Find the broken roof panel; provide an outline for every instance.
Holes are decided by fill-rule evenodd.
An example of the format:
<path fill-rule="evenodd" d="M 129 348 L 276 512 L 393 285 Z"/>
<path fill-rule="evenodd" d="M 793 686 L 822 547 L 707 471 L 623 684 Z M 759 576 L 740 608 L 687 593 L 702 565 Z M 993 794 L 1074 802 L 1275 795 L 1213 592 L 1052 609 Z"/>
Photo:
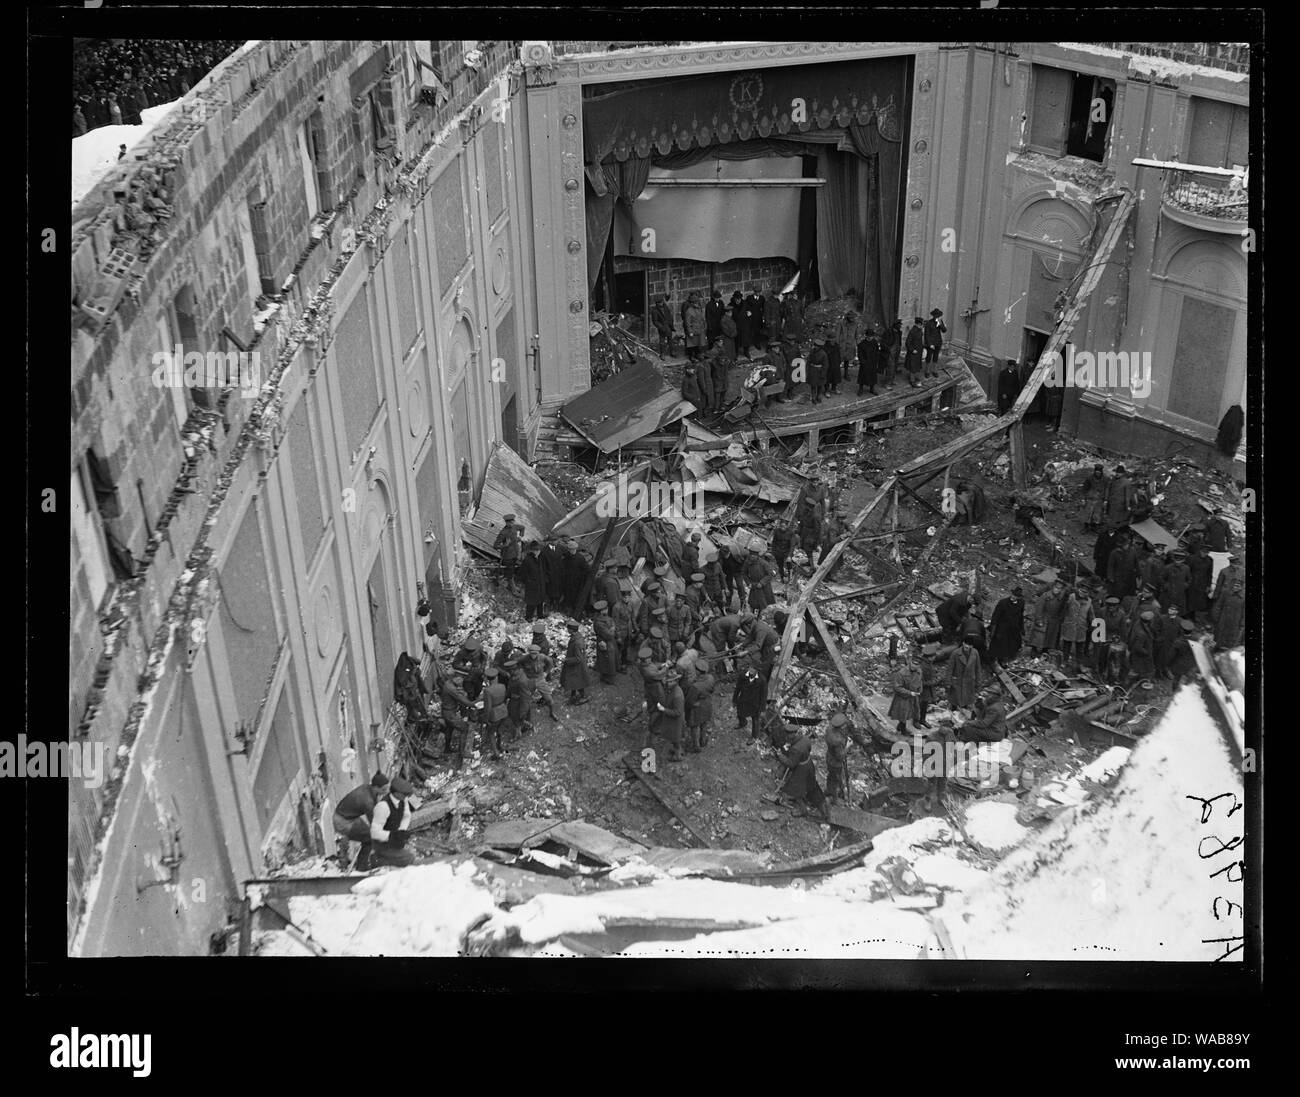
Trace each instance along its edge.
<path fill-rule="evenodd" d="M 639 358 L 635 365 L 622 370 L 566 404 L 561 411 L 562 417 L 603 452 L 607 453 L 664 428 L 696 409 L 646 360 Z"/>
<path fill-rule="evenodd" d="M 478 506 L 472 520 L 463 524 L 463 540 L 472 547 L 492 557 L 500 556 L 493 542 L 503 526 L 505 513 L 513 513 L 524 528 L 526 537 L 539 539 L 545 536 L 564 514 L 564 507 L 556 495 L 529 465 L 504 443 L 497 441 L 490 457 Z"/>

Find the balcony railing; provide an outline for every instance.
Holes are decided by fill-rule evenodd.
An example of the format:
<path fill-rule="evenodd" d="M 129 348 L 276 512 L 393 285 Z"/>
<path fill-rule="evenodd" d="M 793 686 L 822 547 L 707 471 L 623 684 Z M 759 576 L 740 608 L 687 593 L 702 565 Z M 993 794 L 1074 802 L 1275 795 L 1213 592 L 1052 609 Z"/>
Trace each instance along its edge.
<path fill-rule="evenodd" d="M 1246 222 L 1248 210 L 1248 193 L 1245 175 L 1221 176 L 1189 171 L 1170 170 L 1166 173 L 1163 201 L 1172 211 L 1234 224 Z"/>

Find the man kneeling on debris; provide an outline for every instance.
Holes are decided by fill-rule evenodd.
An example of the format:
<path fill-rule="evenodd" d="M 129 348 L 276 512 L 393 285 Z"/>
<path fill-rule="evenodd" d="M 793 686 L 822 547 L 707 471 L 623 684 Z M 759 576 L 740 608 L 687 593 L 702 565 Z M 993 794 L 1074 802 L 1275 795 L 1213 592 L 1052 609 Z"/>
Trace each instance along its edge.
<path fill-rule="evenodd" d="M 361 849 L 357 861 L 358 868 L 362 868 L 369 862 L 371 841 L 371 823 L 376 803 L 389 792 L 389 778 L 381 772 L 376 772 L 369 783 L 355 788 L 340 800 L 334 814 L 333 822 L 335 833 L 349 843 L 353 841 L 361 843 Z M 348 845 L 343 843 L 340 856 L 347 862 Z"/>
<path fill-rule="evenodd" d="M 1008 732 L 1006 723 L 1007 715 L 1007 707 L 997 687 L 991 687 L 976 700 L 975 710 L 976 714 L 975 718 L 964 723 L 954 734 L 957 739 L 967 742 L 994 742 L 1006 739 Z"/>
<path fill-rule="evenodd" d="M 815 764 L 811 757 L 811 733 L 804 733 L 777 755 L 787 771 L 781 790 L 783 795 L 796 802 L 805 802 L 825 821 L 829 821 L 829 811 L 824 793 L 817 781 Z"/>
<path fill-rule="evenodd" d="M 392 780 L 388 795 L 377 801 L 370 827 L 371 851 L 375 865 L 407 866 L 414 862 L 414 854 L 405 847 L 411 815 L 408 799 L 413 790 L 409 782 L 398 776 Z"/>

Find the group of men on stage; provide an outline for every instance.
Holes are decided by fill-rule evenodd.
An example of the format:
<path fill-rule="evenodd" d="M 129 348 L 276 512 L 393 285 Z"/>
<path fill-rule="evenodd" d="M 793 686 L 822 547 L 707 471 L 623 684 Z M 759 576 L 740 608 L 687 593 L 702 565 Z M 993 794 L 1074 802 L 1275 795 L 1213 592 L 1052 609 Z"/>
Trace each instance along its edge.
<path fill-rule="evenodd" d="M 923 378 L 937 377 L 945 327 L 940 309 L 933 309 L 927 322 L 918 317 L 905 337 L 899 320 L 890 329 L 868 323 L 852 308 L 832 324 L 805 325 L 805 303 L 793 294 L 778 295 L 773 287 L 766 295 L 734 293 L 730 306 L 723 303 L 721 292 L 714 289 L 710 303 L 702 305 L 699 292 L 692 292 L 681 309 L 688 361 L 683 372 L 682 396 L 707 415 L 719 415 L 740 401 L 763 409 L 773 388 L 777 402 L 794 400 L 798 386 L 807 383 L 812 404 L 819 404 L 829 395 L 841 395 L 844 384 L 853 382 L 851 367 L 856 362 L 857 396 L 878 395 L 878 385 L 893 386 L 902 352 L 909 385 L 920 387 Z M 672 352 L 673 318 L 666 296 L 661 295 L 652 310 L 651 320 L 659 333 L 660 353 L 668 357 Z M 732 396 L 733 366 L 743 366 L 739 394 Z M 801 376 L 795 364 L 805 363 Z"/>

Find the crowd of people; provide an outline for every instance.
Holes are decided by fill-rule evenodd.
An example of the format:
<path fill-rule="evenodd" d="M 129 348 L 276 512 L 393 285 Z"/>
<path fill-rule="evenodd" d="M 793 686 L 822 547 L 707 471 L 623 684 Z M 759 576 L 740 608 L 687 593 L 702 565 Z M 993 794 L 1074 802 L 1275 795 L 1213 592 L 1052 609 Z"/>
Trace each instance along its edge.
<path fill-rule="evenodd" d="M 729 695 L 738 739 L 768 746 L 784 769 L 780 792 L 795 809 L 829 821 L 831 804 L 849 799 L 848 743 L 874 754 L 879 747 L 848 710 L 825 714 L 826 787 L 821 787 L 811 749 L 819 731 L 809 724 L 792 727 L 767 697 L 788 617 L 773 588 L 799 567 L 807 575 L 848 530 L 835 488 L 817 481 L 801 491 L 792 521 L 779 520 L 769 542 L 753 541 L 744 549 L 724 544 L 705 561 L 702 532 L 691 532 L 670 556 L 661 548 L 636 589 L 627 552 L 613 554 L 594 570 L 592 556 L 571 537 L 532 539 L 510 513 L 495 539 L 500 562 L 493 579 L 521 598 L 532 639 L 519 648 L 508 637 L 492 652 L 472 630 L 457 641 L 432 619 L 427 602 L 419 607 L 433 672 L 427 686 L 414 659 L 404 653 L 395 673 L 396 698 L 458 768 L 476 748 L 497 759 L 534 732 L 535 719 L 556 717 L 556 685 L 572 707 L 588 703 L 591 690 L 632 674 L 642 687 L 645 718 L 632 745 L 672 764 L 710 748 L 718 704 Z M 1143 495 L 1122 465 L 1110 477 L 1098 465 L 1083 487 L 1084 523 L 1099 530 L 1096 579 L 1054 580 L 1030 599 L 1019 584 L 995 604 L 986 624 L 978 596 L 964 584 L 937 607 L 941 636 L 891 657 L 889 718 L 901 736 L 970 743 L 998 742 L 1008 737 L 1008 704 L 997 671 L 1025 650 L 1091 669 L 1099 679 L 1122 688 L 1163 679 L 1176 684 L 1196 671 L 1190 640 L 1206 629 L 1221 648 L 1242 642 L 1244 574 L 1234 558 L 1211 587 L 1212 553 L 1229 551 L 1232 532 L 1221 512 L 1190 532 L 1186 554 L 1137 545 L 1128 528 L 1144 508 Z M 407 864 L 403 838 L 410 785 L 399 777 L 388 786 L 357 789 L 340 803 L 335 830 L 357 842 L 374 864 Z M 549 614 L 564 613 L 568 639 L 563 651 L 553 650 L 546 631 Z M 929 718 L 940 689 L 960 724 L 948 716 L 933 728 Z M 817 648 L 811 628 L 795 651 Z M 427 704 L 434 695 L 440 701 L 436 720 Z M 584 635 L 582 619 L 590 620 L 592 643 Z"/>
<path fill-rule="evenodd" d="M 240 46 L 243 40 L 197 41 L 154 40 L 106 40 L 84 43 L 76 49 L 73 70 L 73 137 L 105 125 L 141 125 L 141 110 L 179 99 L 222 59 Z"/>
<path fill-rule="evenodd" d="M 706 303 L 699 291 L 690 293 L 679 309 L 686 361 L 681 394 L 706 415 L 747 415 L 751 406 L 765 407 L 771 397 L 782 403 L 795 399 L 799 385 L 806 384 L 812 403 L 819 404 L 829 395 L 839 395 L 856 383 L 856 395 L 879 395 L 878 386 L 892 387 L 902 372 L 911 386 L 920 387 L 925 379 L 938 376 L 940 354 L 947 329 L 940 309 L 932 309 L 928 321 L 917 316 L 905 334 L 900 319 L 890 327 L 870 323 L 853 307 L 833 323 L 811 325 L 806 322 L 807 301 L 794 292 L 779 293 L 774 285 L 764 293 L 753 287 L 746 295 L 737 289 L 728 302 L 716 288 Z M 651 309 L 651 322 L 658 335 L 659 353 L 666 358 L 674 354 L 677 322 L 666 295 L 659 295 Z M 738 402 L 728 400 L 731 369 L 738 364 L 746 370 Z"/>

